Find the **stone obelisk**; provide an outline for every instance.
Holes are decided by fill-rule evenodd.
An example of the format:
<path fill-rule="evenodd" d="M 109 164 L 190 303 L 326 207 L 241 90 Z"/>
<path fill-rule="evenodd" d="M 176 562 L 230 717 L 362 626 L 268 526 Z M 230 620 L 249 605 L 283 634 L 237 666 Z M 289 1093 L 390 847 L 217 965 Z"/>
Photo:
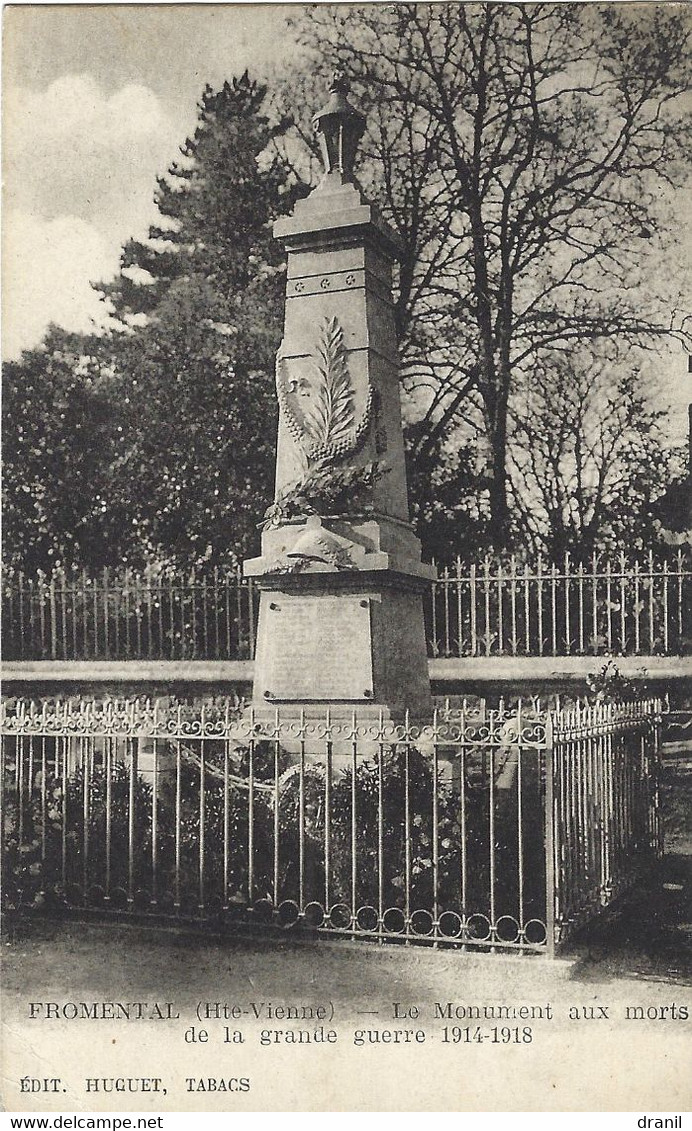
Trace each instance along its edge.
<path fill-rule="evenodd" d="M 392 292 L 392 268 L 402 249 L 398 238 L 354 185 L 352 166 L 366 120 L 348 101 L 349 84 L 337 73 L 326 106 L 313 117 L 325 169 L 320 185 L 272 230 L 288 251 L 284 338 L 277 356 L 276 381 L 280 409 L 274 506 L 267 513 L 261 557 L 245 562 L 245 576 L 255 578 L 261 591 L 252 706 L 259 716 L 280 709 L 281 718 L 323 716 L 328 705 L 333 718 L 343 715 L 371 716 L 425 718 L 432 710 L 421 597 L 435 570 L 421 561 L 420 544 L 410 524 L 401 419 L 397 346 Z"/>

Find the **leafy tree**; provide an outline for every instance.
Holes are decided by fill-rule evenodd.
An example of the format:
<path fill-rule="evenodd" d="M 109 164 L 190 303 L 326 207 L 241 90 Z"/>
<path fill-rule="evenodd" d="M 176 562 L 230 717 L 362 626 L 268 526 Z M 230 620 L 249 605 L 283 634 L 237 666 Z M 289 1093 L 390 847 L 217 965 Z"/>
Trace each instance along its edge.
<path fill-rule="evenodd" d="M 407 386 L 423 419 L 420 442 L 463 429 L 476 439 L 485 464 L 486 497 L 493 540 L 498 548 L 510 540 L 511 413 L 515 390 L 556 351 L 616 339 L 628 346 L 651 347 L 671 331 L 684 337 L 671 286 L 676 274 L 673 265 L 651 282 L 671 232 L 671 193 L 689 177 L 690 125 L 687 70 L 690 13 L 677 5 L 481 4 L 314 6 L 295 24 L 318 69 L 325 57 L 336 60 L 353 79 L 357 98 L 370 117 L 360 174 L 369 194 L 376 196 L 408 249 L 400 274 L 397 311 Z M 307 122 L 298 131 L 309 141 Z"/>
<path fill-rule="evenodd" d="M 275 399 L 271 377 L 271 341 L 262 325 L 254 328 L 239 316 L 231 327 L 226 301 L 204 280 L 196 276 L 172 284 L 156 308 L 156 317 L 133 335 L 112 342 L 123 401 L 125 441 L 120 459 L 113 466 L 112 489 L 115 495 L 125 497 L 133 536 L 131 559 L 140 564 L 155 560 L 188 567 L 203 562 L 230 563 L 256 549 L 257 528 L 273 487 Z"/>
<path fill-rule="evenodd" d="M 109 482 L 109 466 L 115 457 L 121 426 L 111 381 L 100 370 L 97 341 L 50 327 L 41 348 L 24 352 L 20 360 L 4 365 L 3 390 L 3 477 L 4 561 L 7 566 L 32 572 L 75 561 L 94 568 L 107 562 L 122 549 L 123 513 L 114 500 Z"/>
<path fill-rule="evenodd" d="M 442 566 L 452 565 L 457 558 L 480 553 L 491 548 L 487 516 L 481 505 L 482 486 L 477 470 L 477 454 L 472 445 L 453 436 L 445 440 L 437 436 L 424 445 L 420 444 L 420 434 L 423 424 L 419 423 L 404 430 L 408 461 L 408 485 L 411 516 L 422 542 L 424 556 Z"/>

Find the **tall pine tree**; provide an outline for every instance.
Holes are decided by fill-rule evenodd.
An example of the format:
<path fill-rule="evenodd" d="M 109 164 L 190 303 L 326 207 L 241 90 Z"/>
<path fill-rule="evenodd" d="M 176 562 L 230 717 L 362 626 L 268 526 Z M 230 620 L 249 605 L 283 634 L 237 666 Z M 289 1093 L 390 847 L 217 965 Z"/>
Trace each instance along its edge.
<path fill-rule="evenodd" d="M 273 383 L 274 357 L 281 335 L 285 270 L 280 249 L 271 236 L 272 220 L 291 209 L 302 188 L 291 184 L 286 167 L 271 152 L 272 137 L 283 125 L 272 126 L 264 110 L 266 88 L 250 80 L 247 73 L 215 92 L 208 86 L 201 97 L 197 130 L 181 149 L 182 157 L 159 182 L 155 200 L 161 217 L 145 242 L 131 241 L 124 248 L 118 278 L 99 287 L 119 326 L 104 343 L 105 359 L 117 374 L 126 415 L 120 454 L 113 473 L 113 489 L 118 498 L 128 492 L 133 561 L 157 558 L 185 566 L 203 561 L 227 562 L 253 551 L 257 536 L 256 525 L 272 495 L 276 404 Z"/>
<path fill-rule="evenodd" d="M 112 305 L 115 318 L 130 326 L 135 316 L 143 314 L 156 316 L 158 306 L 175 282 L 198 276 L 211 284 L 220 298 L 233 303 L 249 287 L 259 295 L 280 299 L 281 286 L 276 283 L 283 262 L 281 249 L 271 235 L 271 221 L 291 208 L 293 202 L 286 167 L 277 154 L 268 153 L 271 141 L 288 123 L 272 126 L 263 110 L 267 88 L 250 80 L 246 71 L 242 77 L 225 83 L 217 93 L 207 84 L 198 107 L 198 123 L 194 134 L 181 148 L 182 161 L 172 163 L 167 176 L 158 178 L 155 202 L 162 221 L 150 228 L 148 241 L 129 240 L 122 251 L 120 275 L 113 281 L 97 288 Z"/>

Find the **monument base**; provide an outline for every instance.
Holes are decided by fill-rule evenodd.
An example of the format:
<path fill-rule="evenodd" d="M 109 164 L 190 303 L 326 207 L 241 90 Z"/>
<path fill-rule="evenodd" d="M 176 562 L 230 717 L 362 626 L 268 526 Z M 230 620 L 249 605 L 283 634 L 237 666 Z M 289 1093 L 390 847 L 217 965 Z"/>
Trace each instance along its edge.
<path fill-rule="evenodd" d="M 281 720 L 324 720 L 328 708 L 333 721 L 356 718 L 363 721 L 403 720 L 407 713 L 411 719 L 428 720 L 432 712 L 422 600 L 423 580 L 385 571 L 371 573 L 347 571 L 330 573 L 264 576 L 256 579 L 261 588 L 252 708 L 258 722 L 272 722 L 278 712 Z"/>

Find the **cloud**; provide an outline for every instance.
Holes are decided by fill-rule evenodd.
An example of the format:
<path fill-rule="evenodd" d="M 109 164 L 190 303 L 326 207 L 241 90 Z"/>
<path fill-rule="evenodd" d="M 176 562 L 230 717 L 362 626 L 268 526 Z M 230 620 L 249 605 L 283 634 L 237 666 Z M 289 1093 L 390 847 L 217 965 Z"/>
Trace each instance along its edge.
<path fill-rule="evenodd" d="M 106 95 L 90 74 L 71 74 L 56 79 L 44 92 L 17 87 L 9 89 L 4 103 L 5 248 L 5 285 L 4 354 L 37 342 L 49 320 L 71 329 L 88 328 L 90 318 L 99 313 L 98 301 L 88 282 L 108 278 L 117 269 L 120 246 L 131 236 L 142 237 L 157 214 L 153 201 L 156 177 L 167 169 L 185 133 L 185 125 L 168 114 L 153 90 L 132 82 Z"/>
<path fill-rule="evenodd" d="M 87 331 L 106 322 L 105 310 L 89 283 L 111 276 L 117 267 L 119 250 L 93 225 L 78 217 L 65 216 L 49 220 L 19 211 L 13 211 L 5 220 L 3 267 L 3 353 L 7 358 L 15 357 L 24 349 L 36 345 L 49 322 L 55 322 L 68 330 Z"/>
<path fill-rule="evenodd" d="M 144 206 L 151 209 L 156 175 L 164 171 L 176 153 L 177 144 L 181 139 L 181 126 L 167 115 L 155 93 L 143 85 L 128 84 L 107 97 L 90 75 L 68 75 L 54 81 L 45 91 L 37 92 L 16 87 L 8 91 L 5 104 L 5 180 L 7 204 L 48 217 L 60 214 L 124 221 L 134 206 L 139 214 Z"/>

